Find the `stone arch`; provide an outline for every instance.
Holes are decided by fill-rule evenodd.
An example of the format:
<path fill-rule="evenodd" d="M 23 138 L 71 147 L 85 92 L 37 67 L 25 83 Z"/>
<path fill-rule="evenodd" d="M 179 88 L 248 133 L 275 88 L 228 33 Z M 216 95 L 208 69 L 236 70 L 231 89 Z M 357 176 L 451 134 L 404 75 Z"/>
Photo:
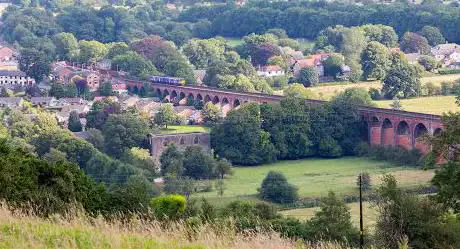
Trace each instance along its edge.
<path fill-rule="evenodd" d="M 397 134 L 400 135 L 410 135 L 410 129 L 408 123 L 405 121 L 400 121 L 397 127 Z"/>
<path fill-rule="evenodd" d="M 179 100 L 181 100 L 185 98 L 186 97 L 185 93 L 181 92 L 180 92 L 179 96 Z"/>
<path fill-rule="evenodd" d="M 193 142 L 195 144 L 199 144 L 199 137 L 197 136 L 195 136 Z"/>
<path fill-rule="evenodd" d="M 426 127 L 423 123 L 420 123 L 416 125 L 414 129 L 414 138 L 416 139 L 428 133 L 428 129 Z"/>
<path fill-rule="evenodd" d="M 218 96 L 215 96 L 212 101 L 213 104 L 218 104 L 220 101 Z"/>
<path fill-rule="evenodd" d="M 139 94 L 139 88 L 136 86 L 138 85 L 134 86 L 132 92 L 135 94 Z"/>
<path fill-rule="evenodd" d="M 204 99 L 205 104 L 206 103 L 210 101 L 211 101 L 211 97 L 208 95 L 206 95 Z"/>
<path fill-rule="evenodd" d="M 396 132 L 397 132 L 397 145 L 398 145 L 407 149 L 411 149 L 412 147 L 412 142 L 410 128 L 407 122 L 405 121 L 400 121 L 398 124 Z"/>
<path fill-rule="evenodd" d="M 171 98 L 172 100 L 175 99 L 178 95 L 176 91 L 174 89 L 171 93 Z"/>
<path fill-rule="evenodd" d="M 368 143 L 369 144 L 371 143 L 369 133 L 370 129 L 369 125 L 367 121 L 363 120 L 362 123 L 362 127 L 360 135 L 362 140 Z"/>
<path fill-rule="evenodd" d="M 223 106 L 229 104 L 229 101 L 225 96 L 222 100 L 222 104 Z"/>
<path fill-rule="evenodd" d="M 433 136 L 440 136 L 443 132 L 442 128 L 436 128 L 433 133 Z"/>
<path fill-rule="evenodd" d="M 132 87 L 129 85 L 127 85 L 127 90 L 130 94 L 132 91 Z"/>
<path fill-rule="evenodd" d="M 369 118 L 368 122 L 366 122 L 366 129 L 368 130 L 368 134 L 369 140 L 368 142 L 372 145 L 380 145 L 381 143 L 381 132 L 380 121 L 378 117 L 374 116 L 373 116 Z"/>
<path fill-rule="evenodd" d="M 380 121 L 378 117 L 374 116 L 373 117 L 372 116 L 370 120 L 373 125 L 376 124 L 378 124 Z"/>
<path fill-rule="evenodd" d="M 393 145 L 394 141 L 394 130 L 393 125 L 390 119 L 386 118 L 385 118 L 382 123 L 381 136 L 381 144 L 384 145 Z"/>
<path fill-rule="evenodd" d="M 201 94 L 197 94 L 196 99 L 196 101 L 202 101 L 203 99 L 202 95 Z"/>
<path fill-rule="evenodd" d="M 157 97 L 162 98 L 163 97 L 162 94 L 161 89 L 157 88 L 156 91 L 156 93 Z"/>
<path fill-rule="evenodd" d="M 189 94 L 188 94 L 186 102 L 187 105 L 193 106 L 195 103 L 195 99 L 193 94 L 191 93 Z"/>
<path fill-rule="evenodd" d="M 239 99 L 235 99 L 233 102 L 233 107 L 235 108 L 241 105 L 241 104 Z"/>
<path fill-rule="evenodd" d="M 185 144 L 185 140 L 184 137 L 181 137 L 180 139 L 180 143 L 179 141 L 180 145 L 184 145 Z"/>
<path fill-rule="evenodd" d="M 430 149 L 429 145 L 425 143 L 420 139 L 418 138 L 420 138 L 426 134 L 428 134 L 428 130 L 424 124 L 422 123 L 420 123 L 415 126 L 414 130 L 413 146 L 418 149 L 423 153 L 427 153 Z"/>
<path fill-rule="evenodd" d="M 168 90 L 166 88 L 163 92 L 163 97 L 171 96 L 170 95 L 170 94 Z"/>

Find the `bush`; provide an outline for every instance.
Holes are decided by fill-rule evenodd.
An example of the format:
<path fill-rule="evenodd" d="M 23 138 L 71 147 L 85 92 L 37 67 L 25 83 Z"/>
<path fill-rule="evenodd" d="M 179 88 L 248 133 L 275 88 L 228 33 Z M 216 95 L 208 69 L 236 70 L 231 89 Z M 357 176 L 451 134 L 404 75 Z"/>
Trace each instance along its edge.
<path fill-rule="evenodd" d="M 442 68 L 444 69 L 439 69 L 438 72 L 439 74 L 444 75 L 451 74 L 455 74 L 460 73 L 460 69 L 446 68 Z"/>
<path fill-rule="evenodd" d="M 427 82 L 422 88 L 422 95 L 427 96 L 434 96 L 441 95 L 441 87 L 433 84 L 432 82 Z"/>
<path fill-rule="evenodd" d="M 181 217 L 184 213 L 186 206 L 186 200 L 184 196 L 180 195 L 170 195 L 166 196 L 162 196 L 151 199 L 150 205 L 152 208 L 156 217 L 160 219 L 165 219 L 176 220 Z"/>
<path fill-rule="evenodd" d="M 452 82 L 441 82 L 441 94 L 445 96 L 452 94 L 452 89 L 453 85 Z"/>
<path fill-rule="evenodd" d="M 370 146 L 366 143 L 361 143 L 357 146 L 356 146 L 354 151 L 357 156 L 369 157 L 377 160 L 384 161 L 388 161 L 398 165 L 405 166 L 423 166 L 423 156 L 421 152 L 417 149 L 408 150 L 402 147 L 398 146 L 393 147 L 383 146 L 376 145 Z"/>
<path fill-rule="evenodd" d="M 314 86 L 319 83 L 319 75 L 315 68 L 313 67 L 305 67 L 307 68 L 303 68 L 300 70 L 299 79 L 298 79 L 300 83 L 302 83 L 305 87 L 309 87 Z"/>
<path fill-rule="evenodd" d="M 298 188 L 288 183 L 287 180 L 283 174 L 279 172 L 270 171 L 265 178 L 262 183 L 260 188 L 258 189 L 260 198 L 267 201 L 271 201 L 277 203 L 291 203 L 295 202 L 298 198 Z"/>
<path fill-rule="evenodd" d="M 375 88 L 370 88 L 369 90 L 369 94 L 372 100 L 379 100 L 383 99 L 383 95 L 382 97 L 380 90 Z"/>

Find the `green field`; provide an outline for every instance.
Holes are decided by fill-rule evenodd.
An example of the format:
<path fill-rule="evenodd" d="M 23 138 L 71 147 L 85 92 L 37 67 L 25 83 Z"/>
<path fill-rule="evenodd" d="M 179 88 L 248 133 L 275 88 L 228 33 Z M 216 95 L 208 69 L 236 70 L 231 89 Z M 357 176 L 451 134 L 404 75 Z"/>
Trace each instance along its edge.
<path fill-rule="evenodd" d="M 460 111 L 460 107 L 455 103 L 455 96 L 433 96 L 431 97 L 425 97 L 410 99 L 401 99 L 400 102 L 403 108 L 403 110 L 407 111 L 427 113 L 440 115 L 444 113 L 449 111 L 456 112 Z M 386 100 L 382 101 L 375 101 L 378 107 L 385 108 L 391 108 L 390 105 L 393 101 L 391 100 Z"/>
<path fill-rule="evenodd" d="M 396 167 L 386 162 L 380 162 L 362 158 L 347 157 L 338 159 L 309 159 L 289 161 L 282 161 L 272 164 L 255 167 L 234 167 L 234 176 L 230 176 L 225 179 L 226 189 L 222 198 L 218 197 L 217 191 L 196 194 L 196 196 L 200 196 L 212 198 L 218 198 L 216 201 L 228 202 L 228 199 L 249 198 L 253 198 L 257 193 L 257 189 L 260 185 L 263 179 L 269 171 L 279 171 L 286 175 L 289 182 L 295 185 L 299 188 L 299 196 L 307 198 L 318 198 L 327 195 L 328 191 L 333 191 L 341 195 L 357 195 L 356 180 L 356 176 L 361 172 L 368 172 L 371 176 L 373 185 L 379 184 L 380 177 L 385 173 L 392 173 L 398 180 L 401 187 L 410 188 L 414 188 L 423 185 L 428 185 L 435 172 L 431 170 L 425 171 L 418 169 L 406 167 Z"/>
<path fill-rule="evenodd" d="M 161 129 L 159 130 L 160 134 L 171 134 L 182 133 L 201 132 L 209 132 L 209 128 L 204 126 L 192 125 L 170 125 L 169 124 L 168 129 Z"/>
<path fill-rule="evenodd" d="M 243 43 L 243 40 L 240 38 L 225 38 L 225 39 L 231 47 L 235 47 Z"/>
<path fill-rule="evenodd" d="M 363 220 L 365 228 L 372 229 L 375 225 L 378 216 L 378 212 L 376 208 L 373 203 L 367 202 L 363 202 Z M 320 208 L 316 207 L 314 208 L 307 208 L 295 209 L 280 211 L 280 213 L 287 217 L 292 217 L 297 218 L 301 220 L 307 220 L 311 219 Z M 346 205 L 350 208 L 351 217 L 353 225 L 359 228 L 359 203 L 350 203 Z"/>

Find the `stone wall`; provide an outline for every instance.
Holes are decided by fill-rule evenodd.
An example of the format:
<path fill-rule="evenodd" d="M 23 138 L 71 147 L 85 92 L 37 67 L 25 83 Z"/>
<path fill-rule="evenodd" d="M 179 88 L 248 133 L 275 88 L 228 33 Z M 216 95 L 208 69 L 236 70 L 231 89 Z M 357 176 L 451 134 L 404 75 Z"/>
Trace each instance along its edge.
<path fill-rule="evenodd" d="M 210 150 L 210 137 L 209 133 L 201 132 L 197 132 L 193 133 L 169 134 L 154 134 L 150 135 L 150 153 L 153 159 L 158 163 L 162 152 L 167 148 L 168 144 L 173 143 L 180 149 L 184 150 L 188 146 L 194 145 L 202 147 L 205 150 Z"/>

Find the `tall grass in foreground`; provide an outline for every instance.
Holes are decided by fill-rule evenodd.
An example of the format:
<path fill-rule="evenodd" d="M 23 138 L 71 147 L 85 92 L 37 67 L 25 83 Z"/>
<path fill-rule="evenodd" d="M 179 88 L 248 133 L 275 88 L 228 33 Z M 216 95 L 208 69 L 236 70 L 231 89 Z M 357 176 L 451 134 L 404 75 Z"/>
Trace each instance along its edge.
<path fill-rule="evenodd" d="M 157 221 L 148 221 L 136 218 L 126 221 L 117 220 L 109 222 L 101 218 L 93 218 L 83 215 L 74 215 L 70 218 L 55 216 L 48 219 L 43 219 L 33 216 L 12 214 L 6 207 L 0 207 L 0 248 L 87 248 L 128 249 L 133 248 L 176 249 L 227 248 L 250 249 L 282 249 L 286 248 L 319 249 L 338 249 L 343 247 L 331 244 L 324 244 L 313 246 L 307 246 L 299 241 L 293 241 L 284 239 L 274 232 L 266 233 L 252 233 L 238 234 L 227 226 L 218 226 L 204 225 L 192 230 L 187 224 L 177 223 L 165 228 Z"/>

